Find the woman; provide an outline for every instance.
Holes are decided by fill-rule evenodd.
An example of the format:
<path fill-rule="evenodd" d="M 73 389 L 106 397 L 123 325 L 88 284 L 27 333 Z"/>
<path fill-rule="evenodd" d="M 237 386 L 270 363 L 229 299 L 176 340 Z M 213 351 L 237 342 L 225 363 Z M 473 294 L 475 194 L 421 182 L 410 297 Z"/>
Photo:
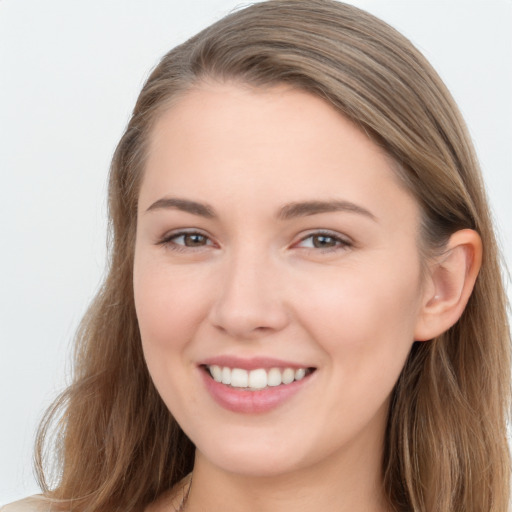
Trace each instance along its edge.
<path fill-rule="evenodd" d="M 167 54 L 146 82 L 112 162 L 109 195 L 113 233 L 110 272 L 78 335 L 74 383 L 49 412 L 39 434 L 39 476 L 49 499 L 33 499 L 20 510 L 199 510 L 246 510 L 505 511 L 508 505 L 510 464 L 506 436 L 510 368 L 509 335 L 497 251 L 476 159 L 458 110 L 435 72 L 411 44 L 383 22 L 351 6 L 324 0 L 275 1 L 257 4 L 230 15 Z M 44 483 L 43 466 L 49 423 L 58 418 L 59 481 L 51 492 Z"/>

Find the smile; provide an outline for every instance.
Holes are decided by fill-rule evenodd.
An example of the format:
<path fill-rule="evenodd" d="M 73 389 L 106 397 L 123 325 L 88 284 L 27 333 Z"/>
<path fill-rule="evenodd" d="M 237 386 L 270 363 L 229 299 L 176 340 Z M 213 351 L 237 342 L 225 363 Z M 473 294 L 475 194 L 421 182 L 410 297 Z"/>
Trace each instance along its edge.
<path fill-rule="evenodd" d="M 227 357 L 218 357 L 214 360 L 205 362 L 199 366 L 200 374 L 206 389 L 217 404 L 231 412 L 255 414 L 269 412 L 290 400 L 303 389 L 309 388 L 317 372 L 317 368 L 295 365 L 273 359 L 259 358 L 249 360 Z"/>
<path fill-rule="evenodd" d="M 252 370 L 248 370 L 241 368 L 231 368 L 226 366 L 212 365 L 205 365 L 205 368 L 216 382 L 224 384 L 234 388 L 256 391 L 271 387 L 276 387 L 290 384 L 303 379 L 314 370 L 311 368 L 279 368 L 275 367 L 270 369 L 258 368 Z"/>

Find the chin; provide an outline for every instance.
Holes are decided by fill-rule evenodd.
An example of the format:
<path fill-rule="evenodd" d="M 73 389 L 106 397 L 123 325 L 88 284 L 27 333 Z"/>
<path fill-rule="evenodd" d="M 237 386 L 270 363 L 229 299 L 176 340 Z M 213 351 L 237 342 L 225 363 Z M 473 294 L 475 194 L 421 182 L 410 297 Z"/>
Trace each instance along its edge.
<path fill-rule="evenodd" d="M 284 443 L 282 437 L 266 441 L 260 437 L 258 442 L 250 442 L 245 438 L 235 442 L 231 441 L 225 444 L 215 443 L 210 439 L 205 446 L 206 450 L 201 450 L 201 445 L 197 447 L 198 452 L 197 456 L 207 460 L 212 465 L 228 473 L 249 477 L 274 477 L 302 469 L 317 462 L 312 456 L 304 451 L 304 446 L 299 443 Z"/>
<path fill-rule="evenodd" d="M 279 458 L 262 456 L 261 452 L 257 455 L 250 453 L 243 454 L 230 452 L 225 454 L 220 454 L 214 458 L 208 457 L 210 462 L 226 473 L 235 474 L 243 477 L 258 478 L 268 478 L 286 474 L 301 468 L 299 464 L 295 465 L 289 460 L 283 460 Z M 203 454 L 204 458 L 208 456 Z"/>

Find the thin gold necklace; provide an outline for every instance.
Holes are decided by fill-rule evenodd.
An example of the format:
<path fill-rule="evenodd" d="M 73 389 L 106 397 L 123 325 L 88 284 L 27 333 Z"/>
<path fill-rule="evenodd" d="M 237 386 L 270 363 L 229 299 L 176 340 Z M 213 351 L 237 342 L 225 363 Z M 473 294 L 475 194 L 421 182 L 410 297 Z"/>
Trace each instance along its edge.
<path fill-rule="evenodd" d="M 184 512 L 189 496 L 192 482 L 192 477 L 191 477 L 185 492 L 184 492 L 179 506 L 178 509 L 174 508 L 175 512 Z"/>

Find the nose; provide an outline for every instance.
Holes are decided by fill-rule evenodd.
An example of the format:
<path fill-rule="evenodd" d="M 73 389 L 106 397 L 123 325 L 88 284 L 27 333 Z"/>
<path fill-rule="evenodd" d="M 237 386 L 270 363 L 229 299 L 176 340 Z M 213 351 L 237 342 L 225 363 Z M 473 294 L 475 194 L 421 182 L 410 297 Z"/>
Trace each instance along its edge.
<path fill-rule="evenodd" d="M 268 258 L 240 254 L 239 257 L 234 257 L 225 262 L 218 279 L 219 289 L 210 312 L 210 322 L 218 329 L 237 339 L 252 339 L 267 335 L 284 329 L 289 322 L 289 313 L 286 303 L 284 290 L 280 283 L 280 273 L 277 265 L 272 263 Z"/>

